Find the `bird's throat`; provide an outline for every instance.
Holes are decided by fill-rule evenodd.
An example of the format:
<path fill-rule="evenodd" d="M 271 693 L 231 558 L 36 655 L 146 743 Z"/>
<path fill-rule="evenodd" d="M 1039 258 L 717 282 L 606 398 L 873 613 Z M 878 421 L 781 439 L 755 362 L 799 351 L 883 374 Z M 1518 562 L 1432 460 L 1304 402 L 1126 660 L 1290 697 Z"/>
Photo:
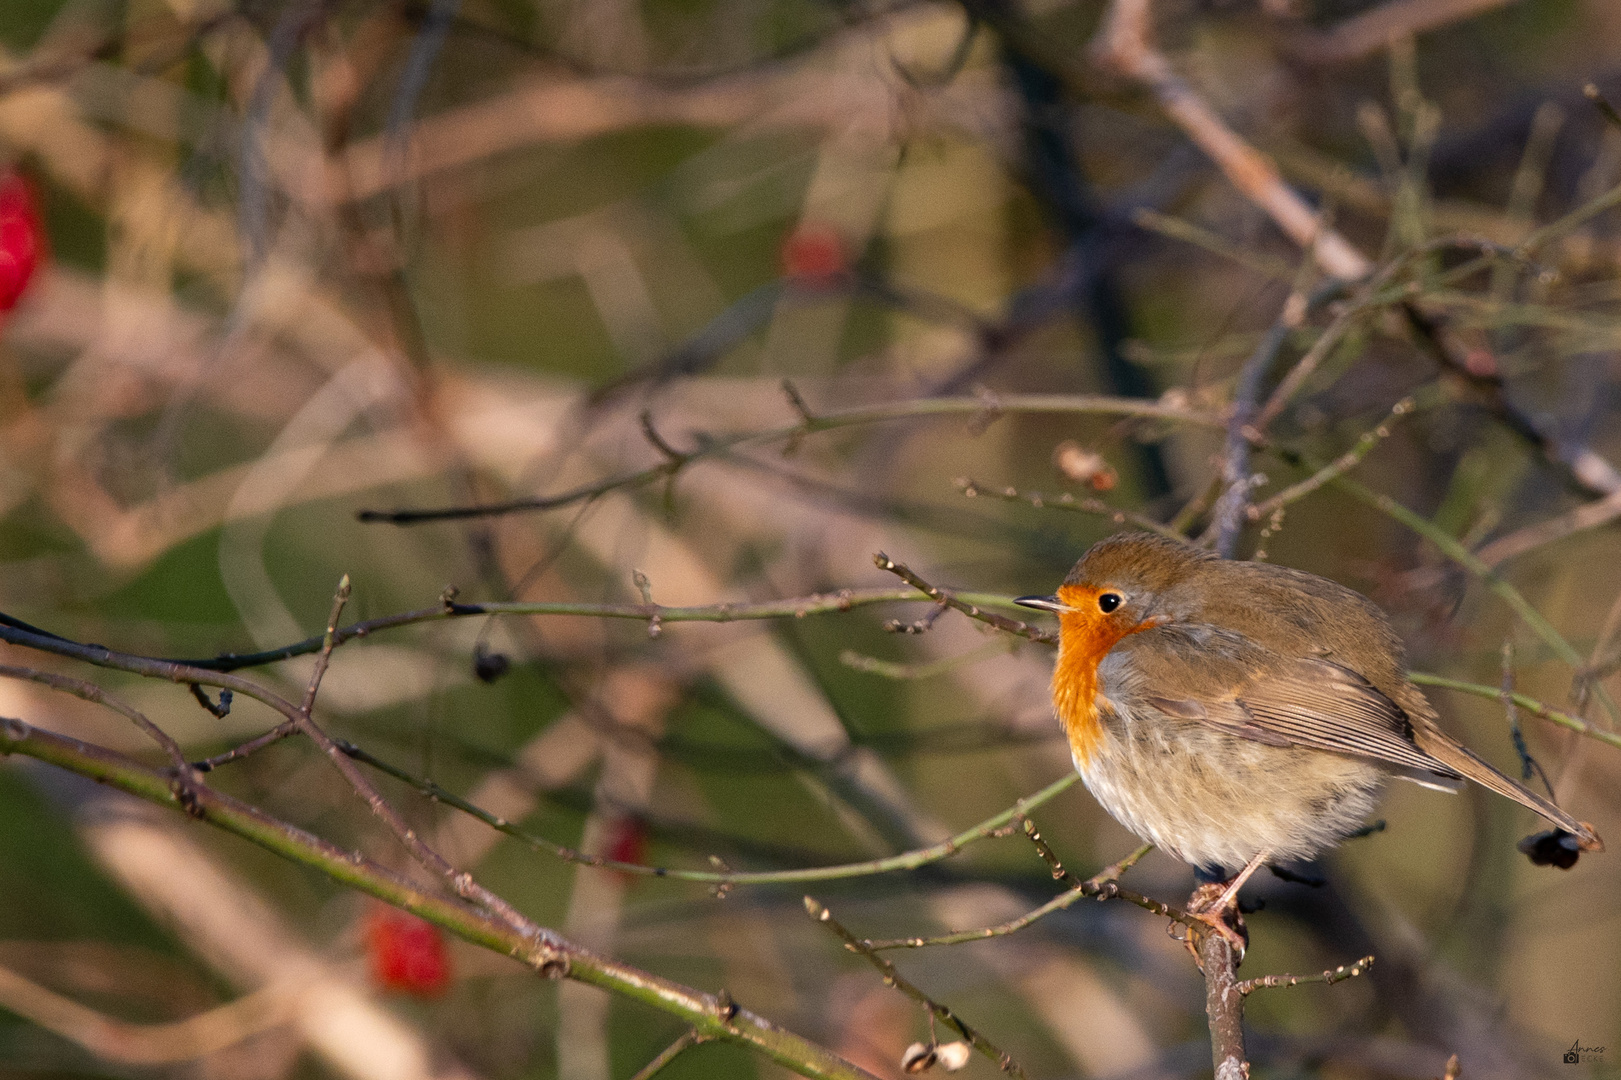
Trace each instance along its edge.
<path fill-rule="evenodd" d="M 1078 767 L 1084 769 L 1098 751 L 1104 734 L 1104 726 L 1098 708 L 1099 666 L 1104 657 L 1124 638 L 1156 624 L 1155 619 L 1133 624 L 1097 613 L 1097 595 L 1101 590 L 1080 586 L 1065 586 L 1059 590 L 1059 599 L 1073 610 L 1060 613 L 1060 646 L 1052 683 L 1055 711 L 1063 726 Z"/>
<path fill-rule="evenodd" d="M 1103 737 L 1103 727 L 1097 707 L 1098 667 L 1108 648 L 1097 650 L 1087 641 L 1074 634 L 1061 633 L 1061 644 L 1052 684 L 1055 711 L 1063 726 L 1077 766 L 1084 769 L 1091 761 Z"/>

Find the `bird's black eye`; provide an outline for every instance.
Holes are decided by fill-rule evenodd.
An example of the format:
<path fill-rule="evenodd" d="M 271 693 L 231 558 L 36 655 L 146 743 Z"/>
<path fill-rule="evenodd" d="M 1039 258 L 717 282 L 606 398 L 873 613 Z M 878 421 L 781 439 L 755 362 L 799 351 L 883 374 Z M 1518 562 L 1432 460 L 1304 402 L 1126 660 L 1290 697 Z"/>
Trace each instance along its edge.
<path fill-rule="evenodd" d="M 1115 611 L 1123 602 L 1123 597 L 1113 592 L 1105 592 L 1098 597 L 1098 605 L 1101 611 L 1106 614 Z"/>

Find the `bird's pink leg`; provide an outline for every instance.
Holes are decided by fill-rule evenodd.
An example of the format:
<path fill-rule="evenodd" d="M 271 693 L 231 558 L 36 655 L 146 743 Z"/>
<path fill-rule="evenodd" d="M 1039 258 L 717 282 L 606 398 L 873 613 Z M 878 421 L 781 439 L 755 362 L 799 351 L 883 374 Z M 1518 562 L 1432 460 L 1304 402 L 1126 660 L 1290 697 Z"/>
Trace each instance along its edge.
<path fill-rule="evenodd" d="M 1194 892 L 1188 904 L 1188 914 L 1226 939 L 1238 960 L 1242 959 L 1248 944 L 1248 935 L 1241 915 L 1237 910 L 1237 895 L 1243 885 L 1270 856 L 1271 851 L 1263 850 L 1253 857 L 1241 871 L 1227 882 L 1200 885 Z M 1187 944 L 1197 961 L 1196 943 L 1190 938 Z"/>

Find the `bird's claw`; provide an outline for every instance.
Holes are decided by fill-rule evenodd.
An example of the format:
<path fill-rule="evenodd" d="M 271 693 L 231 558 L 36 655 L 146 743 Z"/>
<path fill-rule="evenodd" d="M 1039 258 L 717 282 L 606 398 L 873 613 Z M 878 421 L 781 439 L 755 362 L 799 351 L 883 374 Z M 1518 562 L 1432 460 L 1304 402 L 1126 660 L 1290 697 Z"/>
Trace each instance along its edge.
<path fill-rule="evenodd" d="M 1233 954 L 1235 967 L 1243 960 L 1249 941 L 1247 927 L 1241 913 L 1235 905 L 1236 896 L 1228 896 L 1226 886 L 1221 883 L 1199 885 L 1191 896 L 1186 911 L 1189 916 L 1208 930 L 1202 932 L 1215 933 L 1227 942 Z M 1199 945 L 1203 933 L 1190 927 L 1191 932 L 1181 939 L 1203 971 L 1199 958 Z"/>

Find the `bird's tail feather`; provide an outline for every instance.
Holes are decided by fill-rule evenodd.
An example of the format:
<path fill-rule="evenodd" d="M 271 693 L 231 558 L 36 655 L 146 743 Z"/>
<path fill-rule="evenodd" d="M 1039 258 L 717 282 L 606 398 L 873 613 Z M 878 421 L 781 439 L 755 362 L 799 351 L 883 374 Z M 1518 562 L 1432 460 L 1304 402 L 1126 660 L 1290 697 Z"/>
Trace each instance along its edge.
<path fill-rule="evenodd" d="M 1584 851 L 1604 851 L 1603 841 L 1589 824 L 1577 820 L 1553 803 L 1506 776 L 1468 749 L 1446 737 L 1426 739 L 1431 744 L 1422 746 L 1423 751 L 1471 780 L 1534 811 L 1549 821 L 1575 836 Z"/>

